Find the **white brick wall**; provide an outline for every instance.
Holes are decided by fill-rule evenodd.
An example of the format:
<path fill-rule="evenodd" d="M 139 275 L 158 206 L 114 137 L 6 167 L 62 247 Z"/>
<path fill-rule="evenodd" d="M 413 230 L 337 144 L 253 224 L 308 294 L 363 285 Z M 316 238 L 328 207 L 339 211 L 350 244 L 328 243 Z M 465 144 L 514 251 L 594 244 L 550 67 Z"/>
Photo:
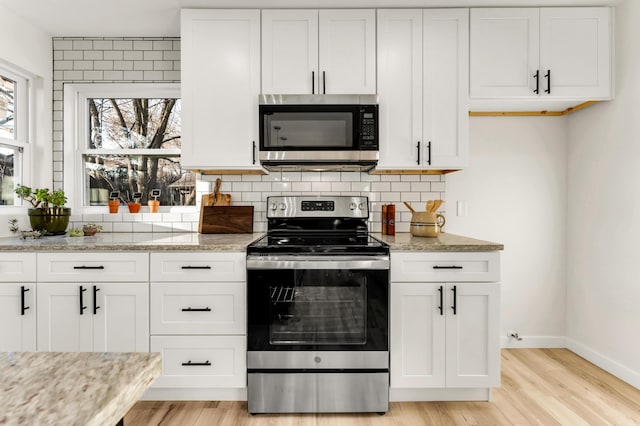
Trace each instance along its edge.
<path fill-rule="evenodd" d="M 270 195 L 363 195 L 369 197 L 372 209 L 370 229 L 377 233 L 381 228 L 381 205 L 385 203 L 396 203 L 396 232 L 408 232 L 411 215 L 401 201 L 410 201 L 416 210 L 423 210 L 425 202 L 430 199 L 445 199 L 445 175 L 372 175 L 354 172 L 275 172 L 268 175 L 246 175 L 202 176 L 197 183 L 198 204 L 202 194 L 212 190 L 212 184 L 218 176 L 222 178 L 222 192 L 231 194 L 234 204 L 254 205 L 254 231 L 259 232 L 266 231 L 266 197 Z M 63 182 L 63 83 L 154 82 L 180 82 L 180 42 L 178 38 L 123 38 L 55 37 L 53 41 L 54 74 L 53 95 L 53 152 L 54 188 L 62 188 Z M 199 213 L 163 213 L 151 214 L 145 205 L 138 214 L 128 213 L 126 206 L 121 206 L 118 214 L 109 214 L 105 205 L 105 213 L 86 215 L 72 215 L 70 227 L 81 227 L 83 223 L 94 222 L 103 225 L 103 232 L 197 232 Z"/>

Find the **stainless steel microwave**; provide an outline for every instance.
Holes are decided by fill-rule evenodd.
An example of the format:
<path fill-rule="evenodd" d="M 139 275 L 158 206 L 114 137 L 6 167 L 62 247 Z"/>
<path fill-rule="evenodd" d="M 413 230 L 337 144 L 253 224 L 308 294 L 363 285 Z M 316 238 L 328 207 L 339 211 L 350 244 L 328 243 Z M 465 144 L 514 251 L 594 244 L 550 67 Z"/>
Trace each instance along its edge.
<path fill-rule="evenodd" d="M 378 111 L 377 96 L 373 95 L 260 95 L 259 108 L 259 158 L 263 167 L 273 170 L 369 170 L 376 166 L 379 157 L 378 124 Z"/>

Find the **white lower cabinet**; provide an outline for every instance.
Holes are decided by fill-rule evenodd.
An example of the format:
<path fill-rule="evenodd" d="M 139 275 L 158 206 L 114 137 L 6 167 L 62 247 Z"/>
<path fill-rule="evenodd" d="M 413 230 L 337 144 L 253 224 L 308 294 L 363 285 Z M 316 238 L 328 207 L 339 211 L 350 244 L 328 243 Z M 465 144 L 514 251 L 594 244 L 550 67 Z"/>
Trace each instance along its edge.
<path fill-rule="evenodd" d="M 38 351 L 63 351 L 136 352 L 145 352 L 149 350 L 149 310 L 148 283 L 64 283 L 42 282 L 38 284 L 38 308 Z"/>
<path fill-rule="evenodd" d="M 478 395 L 489 395 L 488 389 L 500 385 L 500 346 L 499 342 L 500 298 L 500 283 L 491 281 L 498 279 L 499 253 L 452 253 L 444 254 L 399 252 L 391 255 L 390 338 L 391 345 L 390 368 L 392 395 L 394 390 L 441 389 L 463 388 L 488 390 Z M 476 265 L 486 256 L 484 264 L 491 267 L 483 273 L 487 282 L 469 281 L 468 277 L 480 278 L 480 271 L 465 273 L 465 265 Z M 422 280 L 407 272 L 412 264 L 429 264 L 431 272 L 426 270 Z M 458 272 L 457 281 L 442 282 L 434 281 L 440 271 L 453 280 Z M 421 399 L 420 393 L 400 392 L 400 398 Z M 426 398 L 442 399 L 435 393 L 427 394 Z M 475 397 L 462 396 L 463 399 L 475 399 Z M 436 277 L 431 271 L 436 271 Z"/>
<path fill-rule="evenodd" d="M 151 253 L 151 351 L 162 353 L 163 365 L 162 374 L 152 386 L 145 398 L 180 399 L 242 399 L 246 394 L 247 379 L 246 360 L 246 289 L 245 252 L 182 252 L 178 253 Z"/>
<path fill-rule="evenodd" d="M 21 351 L 36 351 L 36 253 L 11 253 L 3 252 L 0 257 L 0 352 Z"/>
<path fill-rule="evenodd" d="M 149 350 L 149 253 L 64 252 L 60 253 L 37 253 L 38 288 L 37 295 L 37 351 L 58 351 L 145 352 Z"/>

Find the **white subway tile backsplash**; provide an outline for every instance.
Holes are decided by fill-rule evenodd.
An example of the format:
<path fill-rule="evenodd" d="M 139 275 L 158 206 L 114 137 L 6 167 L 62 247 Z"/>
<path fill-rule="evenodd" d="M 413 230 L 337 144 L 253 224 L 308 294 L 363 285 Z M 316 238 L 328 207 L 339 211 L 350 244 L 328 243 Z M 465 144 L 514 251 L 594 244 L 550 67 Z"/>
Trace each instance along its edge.
<path fill-rule="evenodd" d="M 71 222 L 80 226 L 84 223 L 92 222 L 103 224 L 105 232 L 156 232 L 160 233 L 197 232 L 201 194 L 212 192 L 216 178 L 222 178 L 222 192 L 232 194 L 233 205 L 252 205 L 254 209 L 254 232 L 266 232 L 267 196 L 279 195 L 360 195 L 369 197 L 372 212 L 370 230 L 380 232 L 380 212 L 382 203 L 395 203 L 399 212 L 396 222 L 396 232 L 407 231 L 411 213 L 402 205 L 402 201 L 409 201 L 418 207 L 428 199 L 444 198 L 445 175 L 379 175 L 356 172 L 291 172 L 271 172 L 265 175 L 199 175 L 196 182 L 196 207 L 191 211 L 172 211 L 163 205 L 160 213 L 151 214 L 145 205 L 140 213 L 130 214 L 126 206 L 120 206 L 120 212 L 116 214 L 101 213 L 72 216 Z M 94 37 L 53 37 L 53 165 L 54 189 L 62 187 L 63 171 L 63 82 L 180 82 L 180 39 L 173 37 Z"/>

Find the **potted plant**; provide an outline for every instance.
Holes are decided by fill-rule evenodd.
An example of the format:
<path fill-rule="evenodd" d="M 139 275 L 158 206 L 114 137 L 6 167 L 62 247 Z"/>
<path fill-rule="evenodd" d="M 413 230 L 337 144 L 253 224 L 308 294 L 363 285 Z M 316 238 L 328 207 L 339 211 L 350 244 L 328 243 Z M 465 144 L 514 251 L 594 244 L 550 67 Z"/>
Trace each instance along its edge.
<path fill-rule="evenodd" d="M 63 206 L 68 201 L 63 190 L 51 191 L 47 188 L 41 189 L 33 189 L 24 185 L 18 185 L 15 192 L 19 197 L 29 202 L 33 207 L 28 209 L 28 214 L 31 226 L 33 230 L 41 231 L 43 235 L 59 235 L 64 234 L 69 223 L 69 218 L 71 213 L 71 209 Z"/>

